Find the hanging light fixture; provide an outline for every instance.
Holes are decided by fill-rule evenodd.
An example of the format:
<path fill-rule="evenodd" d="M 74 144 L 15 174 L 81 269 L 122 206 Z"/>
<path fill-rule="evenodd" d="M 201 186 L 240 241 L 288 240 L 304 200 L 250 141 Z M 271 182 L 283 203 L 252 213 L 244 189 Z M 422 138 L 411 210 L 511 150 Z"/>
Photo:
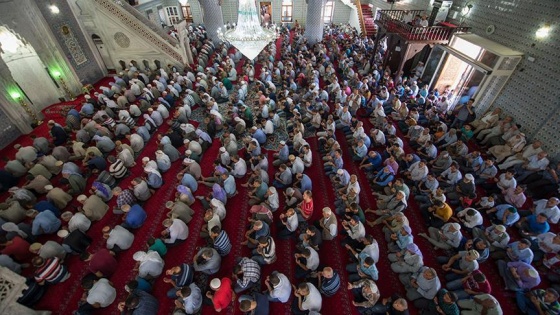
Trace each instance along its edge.
<path fill-rule="evenodd" d="M 260 24 L 258 11 L 254 0 L 239 0 L 238 23 L 227 24 L 224 30 L 218 28 L 218 38 L 231 44 L 240 51 L 243 55 L 252 60 L 272 41 L 278 38 L 279 30 L 274 24 L 267 25 L 263 28 Z"/>

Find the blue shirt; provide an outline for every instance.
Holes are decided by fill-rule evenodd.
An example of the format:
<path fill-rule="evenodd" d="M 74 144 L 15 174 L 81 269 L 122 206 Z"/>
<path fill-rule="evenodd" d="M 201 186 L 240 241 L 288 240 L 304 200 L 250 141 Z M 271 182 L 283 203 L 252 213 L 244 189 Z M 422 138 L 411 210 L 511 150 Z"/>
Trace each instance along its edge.
<path fill-rule="evenodd" d="M 176 274 L 174 274 L 170 277 L 175 283 L 177 288 L 178 287 L 183 287 L 188 286 L 192 283 L 194 275 L 194 268 L 186 263 L 182 263 L 180 267 L 180 272 Z"/>
<path fill-rule="evenodd" d="M 148 142 L 150 138 L 150 134 L 147 128 L 143 126 L 139 126 L 136 131 L 137 134 L 141 136 L 144 141 L 144 142 Z"/>
<path fill-rule="evenodd" d="M 32 235 L 50 234 L 54 233 L 58 231 L 61 225 L 61 222 L 51 211 L 47 210 L 40 213 L 34 218 L 32 225 Z"/>
<path fill-rule="evenodd" d="M 520 249 L 519 246 L 519 240 L 508 245 L 508 247 L 512 249 L 512 254 L 517 257 L 516 261 L 522 261 L 530 265 L 533 259 L 534 255 L 531 249 L 530 248 Z"/>
<path fill-rule="evenodd" d="M 186 172 L 181 180 L 181 184 L 190 188 L 192 192 L 196 192 L 196 191 L 198 187 L 198 183 L 196 179 L 190 174 Z"/>
<path fill-rule="evenodd" d="M 540 234 L 548 232 L 550 229 L 550 227 L 547 221 L 546 221 L 542 223 L 537 222 L 537 216 L 535 215 L 531 215 L 527 217 L 526 218 L 527 222 L 529 226 L 529 232 L 536 234 Z"/>
<path fill-rule="evenodd" d="M 231 251 L 232 245 L 227 234 L 224 230 L 221 230 L 217 237 L 215 238 L 214 243 L 214 247 L 218 253 L 222 256 L 226 256 Z"/>
<path fill-rule="evenodd" d="M 101 170 L 105 170 L 107 167 L 107 163 L 103 157 L 97 156 L 95 156 L 93 157 L 87 161 L 87 165 L 90 166 L 94 167 L 96 169 Z"/>
<path fill-rule="evenodd" d="M 150 187 L 154 188 L 158 188 L 162 186 L 163 185 L 163 181 L 161 177 L 154 173 L 148 173 L 147 176 L 147 183 Z"/>
<path fill-rule="evenodd" d="M 368 254 L 363 251 L 361 252 L 360 252 L 358 256 L 359 260 L 359 265 L 361 272 L 367 275 L 377 282 L 378 278 L 378 270 L 376 267 L 375 263 L 374 263 L 368 267 L 364 267 L 364 262 L 367 257 L 371 257 Z"/>
<path fill-rule="evenodd" d="M 268 224 L 264 222 L 262 222 L 263 225 L 261 229 L 255 232 L 255 239 L 257 239 L 261 237 L 261 236 L 265 236 L 266 237 L 270 236 L 270 229 Z"/>
<path fill-rule="evenodd" d="M 373 157 L 368 157 L 368 163 L 371 164 L 374 169 L 376 169 L 380 167 L 383 161 L 382 162 L 382 158 L 380 154 L 376 154 L 376 156 L 372 158 Z"/>
<path fill-rule="evenodd" d="M 262 129 L 257 129 L 253 134 L 252 136 L 257 140 L 260 145 L 261 143 L 261 145 L 266 143 L 266 136 Z"/>
<path fill-rule="evenodd" d="M 60 217 L 60 210 L 53 204 L 47 200 L 43 200 L 35 204 L 35 205 L 33 208 L 39 212 L 43 212 L 48 210 L 52 212 L 56 217 Z"/>
<path fill-rule="evenodd" d="M 330 279 L 324 278 L 323 277 L 320 290 L 326 297 L 332 296 L 337 292 L 340 287 L 340 279 L 339 274 L 335 271 L 333 271 L 333 275 Z"/>
<path fill-rule="evenodd" d="M 131 206 L 130 211 L 128 212 L 126 216 L 125 223 L 132 228 L 137 228 L 141 226 L 145 221 L 147 217 L 147 215 L 143 208 L 139 205 L 135 204 L 136 205 Z"/>
<path fill-rule="evenodd" d="M 94 113 L 94 106 L 90 103 L 86 103 L 82 105 L 81 112 L 87 116 L 93 115 Z"/>
<path fill-rule="evenodd" d="M 229 175 L 223 183 L 224 189 L 228 195 L 233 195 L 236 191 L 236 185 L 235 178 L 231 175 Z"/>
<path fill-rule="evenodd" d="M 359 157 L 362 158 L 366 156 L 368 150 L 367 148 L 364 143 L 364 145 L 357 147 L 356 148 L 355 154 Z"/>
<path fill-rule="evenodd" d="M 519 213 L 515 212 L 516 213 L 509 213 L 506 218 L 506 221 L 501 223 L 507 226 L 511 226 L 512 225 L 519 220 L 520 216 Z M 511 205 L 507 204 L 504 204 L 496 206 L 497 211 L 496 214 L 498 220 L 501 220 L 504 214 L 507 210 L 508 209 L 512 207 Z"/>
<path fill-rule="evenodd" d="M 287 145 L 284 145 L 280 150 L 278 153 L 278 159 L 284 162 L 287 161 L 288 161 L 289 155 L 289 149 Z"/>
<path fill-rule="evenodd" d="M 302 174 L 302 177 L 300 182 L 301 190 L 302 192 L 307 190 L 311 191 L 312 189 L 312 182 L 310 178 L 306 174 Z"/>

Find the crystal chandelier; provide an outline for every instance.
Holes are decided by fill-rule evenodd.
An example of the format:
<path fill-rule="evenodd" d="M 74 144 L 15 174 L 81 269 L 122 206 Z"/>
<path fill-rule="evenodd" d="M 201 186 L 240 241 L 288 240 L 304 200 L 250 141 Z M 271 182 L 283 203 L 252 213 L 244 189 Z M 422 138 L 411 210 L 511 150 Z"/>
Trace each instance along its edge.
<path fill-rule="evenodd" d="M 259 19 L 259 15 L 256 6 L 255 0 L 239 0 L 238 23 L 230 24 L 226 25 L 225 30 L 218 28 L 218 38 L 231 44 L 240 51 L 243 55 L 252 60 L 272 41 L 278 38 L 279 28 L 276 28 L 274 24 L 267 25 L 263 28 L 260 24 Z"/>

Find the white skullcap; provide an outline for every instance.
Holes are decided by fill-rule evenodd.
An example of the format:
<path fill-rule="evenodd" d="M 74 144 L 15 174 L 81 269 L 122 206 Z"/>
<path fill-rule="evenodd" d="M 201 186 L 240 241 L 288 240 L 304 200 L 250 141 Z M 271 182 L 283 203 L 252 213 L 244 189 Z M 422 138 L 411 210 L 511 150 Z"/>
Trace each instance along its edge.
<path fill-rule="evenodd" d="M 210 283 L 210 287 L 215 290 L 219 289 L 221 285 L 221 283 L 220 279 L 216 278 L 212 279 Z"/>

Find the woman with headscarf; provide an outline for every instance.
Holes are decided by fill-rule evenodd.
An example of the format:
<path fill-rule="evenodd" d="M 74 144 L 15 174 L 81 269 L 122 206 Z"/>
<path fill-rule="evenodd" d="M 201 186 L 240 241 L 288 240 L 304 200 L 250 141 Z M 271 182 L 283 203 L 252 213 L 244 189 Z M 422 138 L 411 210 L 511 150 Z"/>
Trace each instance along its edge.
<path fill-rule="evenodd" d="M 138 276 L 145 279 L 149 280 L 154 279 L 161 275 L 165 263 L 157 251 L 148 250 L 147 252 L 141 251 L 134 253 L 133 258 L 137 262 L 135 268 L 138 271 Z"/>
<path fill-rule="evenodd" d="M 379 171 L 377 175 L 373 178 L 372 183 L 372 190 L 377 191 L 383 191 L 384 187 L 386 187 L 394 178 L 394 171 L 392 167 L 390 166 L 386 166 L 380 171 Z"/>
<path fill-rule="evenodd" d="M 106 184 L 102 183 L 98 181 L 93 181 L 90 193 L 96 195 L 102 199 L 106 202 L 110 201 L 113 195 L 111 188 Z"/>
<path fill-rule="evenodd" d="M 155 168 L 152 164 L 148 164 L 144 167 L 144 171 L 146 174 L 146 181 L 149 187 L 155 189 L 159 188 L 163 185 L 163 181 L 162 177 L 157 168 L 157 165 Z"/>

